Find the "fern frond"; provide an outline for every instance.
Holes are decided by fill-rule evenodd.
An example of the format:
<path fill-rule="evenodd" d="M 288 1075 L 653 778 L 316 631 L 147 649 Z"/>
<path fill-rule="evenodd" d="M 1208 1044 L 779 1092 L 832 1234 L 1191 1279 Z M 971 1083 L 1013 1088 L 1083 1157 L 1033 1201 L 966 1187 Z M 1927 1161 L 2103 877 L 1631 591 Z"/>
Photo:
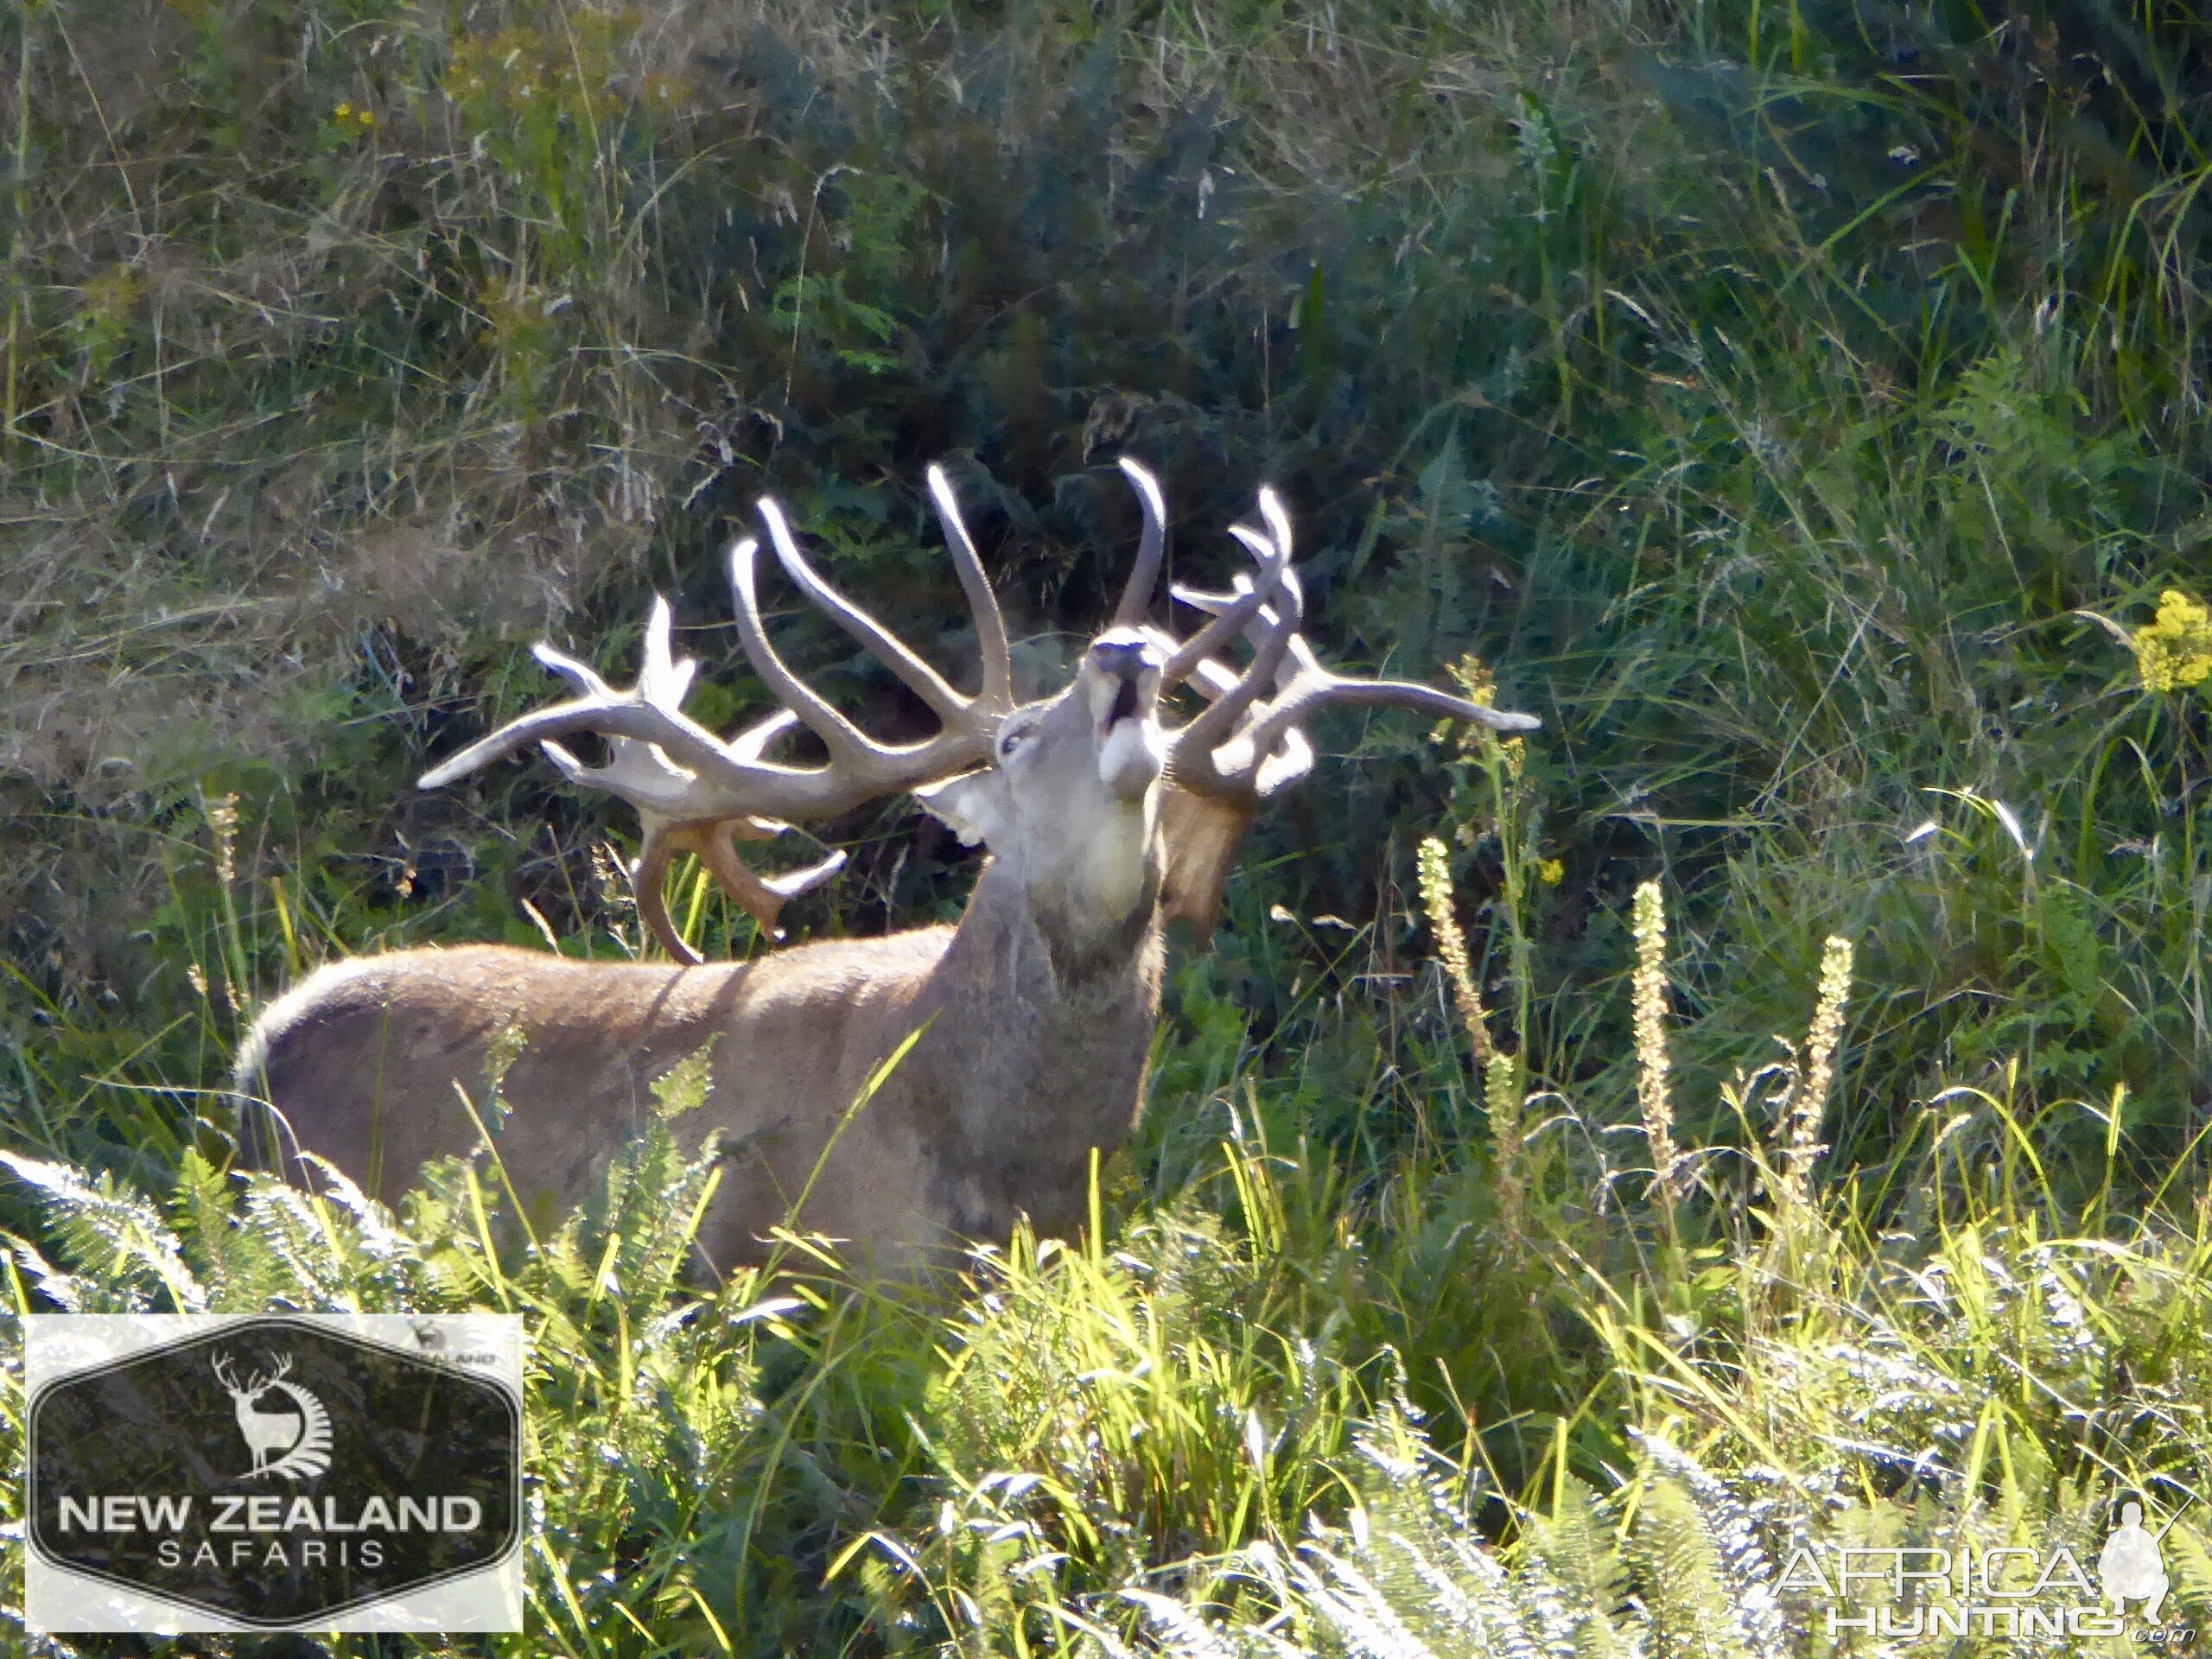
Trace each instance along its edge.
<path fill-rule="evenodd" d="M 1786 1640 L 1781 1605 L 1773 1586 L 1775 1573 L 1745 1507 L 1694 1459 L 1656 1435 L 1635 1435 L 1652 1466 L 1633 1543 L 1655 1639 L 1662 1655 L 1741 1656 L 1743 1659 L 1786 1659 Z"/>
<path fill-rule="evenodd" d="M 1342 1641 L 1356 1659 L 1438 1659 L 1438 1655 L 1413 1631 L 1393 1604 L 1390 1595 L 1364 1571 L 1362 1560 L 1311 1546 L 1308 1552 L 1313 1564 L 1300 1574 L 1310 1605 L 1322 1624 Z"/>
<path fill-rule="evenodd" d="M 1623 1565 L 1611 1539 L 1600 1529 L 1587 1489 L 1578 1480 L 1563 1483 L 1551 1515 L 1529 1516 L 1524 1522 L 1523 1578 L 1533 1615 L 1545 1631 L 1548 1650 L 1566 1659 L 1630 1659 L 1644 1651 L 1641 1635 L 1620 1619 L 1626 1599 Z"/>
<path fill-rule="evenodd" d="M 1141 1588 L 1126 1587 L 1120 1592 L 1122 1599 L 1139 1608 L 1161 1652 L 1173 1659 L 1249 1659 L 1254 1649 L 1247 1642 L 1231 1640 L 1228 1633 L 1205 1620 L 1192 1608 L 1170 1597 Z"/>
<path fill-rule="evenodd" d="M 39 1194 L 60 1255 L 82 1275 L 76 1281 L 80 1312 L 206 1311 L 207 1292 L 184 1261 L 181 1243 L 156 1207 L 143 1197 L 121 1189 L 111 1174 L 102 1173 L 88 1180 L 67 1166 L 0 1152 L 0 1161 Z"/>

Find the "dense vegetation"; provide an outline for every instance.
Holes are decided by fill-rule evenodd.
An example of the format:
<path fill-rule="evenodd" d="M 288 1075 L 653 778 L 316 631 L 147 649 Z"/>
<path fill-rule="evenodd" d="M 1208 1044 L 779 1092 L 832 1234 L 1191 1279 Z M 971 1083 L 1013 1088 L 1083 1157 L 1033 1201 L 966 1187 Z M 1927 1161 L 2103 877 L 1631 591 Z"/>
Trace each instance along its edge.
<path fill-rule="evenodd" d="M 601 4 L 572 0 L 0 0 L 0 1106 L 10 1321 L 39 1308 L 518 1307 L 533 1329 L 531 1629 L 500 1653 L 2082 1651 L 2074 1640 L 1833 1636 L 1780 1570 L 1808 1541 L 2097 1548 L 2124 1493 L 2170 1516 L 2212 1479 L 2212 1195 L 2201 1131 L 2212 1096 L 2212 848 L 2201 825 L 2212 723 L 2212 424 L 2205 380 L 2212 30 L 2179 6 L 1696 3 Z M 1179 949 L 1145 1134 L 1103 1172 L 1103 1237 L 986 1241 L 969 1295 L 941 1302 L 841 1295 L 818 1246 L 794 1242 L 797 1281 L 687 1281 L 681 1192 L 707 1179 L 656 1142 L 542 1252 L 495 1251 L 476 1170 L 448 1169 L 397 1217 L 234 1174 L 219 1085 L 252 1011 L 316 961 L 382 944 L 497 938 L 607 956 L 641 948 L 606 845 L 631 827 L 527 766 L 440 796 L 409 788 L 425 760 L 545 695 L 523 646 L 544 633 L 626 675 L 656 588 L 712 668 L 691 711 L 728 727 L 766 702 L 738 663 L 714 553 L 763 488 L 779 492 L 839 578 L 955 663 L 963 616 L 918 485 L 928 461 L 953 466 L 1040 685 L 1103 613 L 1134 538 L 1120 452 L 1163 473 L 1185 574 L 1217 579 L 1259 481 L 1293 499 L 1325 658 L 1432 677 L 1455 665 L 1547 722 L 1526 745 L 1458 747 L 1401 716 L 1328 723 L 1319 773 L 1256 835 L 1211 953 Z M 793 912 L 800 932 L 869 931 L 956 911 L 969 874 L 956 849 L 896 804 L 836 827 L 855 867 Z M 847 706 L 916 716 L 795 607 L 782 637 Z M 2175 1622 L 2212 1604 L 2212 1519 L 2196 1508 L 2165 1539 Z M 710 953 L 762 947 L 688 871 L 677 907 Z"/>

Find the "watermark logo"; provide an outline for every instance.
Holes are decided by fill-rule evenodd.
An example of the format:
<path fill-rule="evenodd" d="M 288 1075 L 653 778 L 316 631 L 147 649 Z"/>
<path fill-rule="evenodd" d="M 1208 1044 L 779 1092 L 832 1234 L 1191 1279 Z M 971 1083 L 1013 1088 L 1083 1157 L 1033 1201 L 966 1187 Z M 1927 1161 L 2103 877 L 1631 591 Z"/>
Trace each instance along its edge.
<path fill-rule="evenodd" d="M 2121 1524 L 2111 1534 L 2099 1559 L 2099 1577 L 2106 1598 L 2114 1612 L 2124 1612 L 2126 1600 L 2142 1600 L 2141 1617 L 2155 1624 L 2170 1586 L 2159 1545 L 2164 1530 L 2156 1539 L 2142 1526 L 2143 1510 L 2140 1503 L 2131 1500 L 2124 1505 Z"/>
<path fill-rule="evenodd" d="M 2179 1513 L 2154 1535 L 2144 1524 L 2143 1504 L 2129 1499 L 2096 1559 L 2094 1577 L 2071 1548 L 1802 1547 L 1791 1552 L 1776 1587 L 1782 1595 L 1821 1614 L 1821 1629 L 1832 1638 L 1853 1631 L 1889 1639 L 1992 1637 L 2028 1642 L 2118 1637 L 2130 1634 L 2129 1603 L 2136 1603 L 2134 1634 L 2140 1640 L 2184 1646 L 2196 1639 L 2195 1630 L 2158 1624 L 2170 1586 L 2160 1547 Z"/>
<path fill-rule="evenodd" d="M 25 1615 L 34 1632 L 499 1631 L 521 1629 L 520 1321 L 510 1316 L 310 1315 L 233 1319 L 175 1316 L 37 1316 L 26 1320 L 27 1446 Z"/>

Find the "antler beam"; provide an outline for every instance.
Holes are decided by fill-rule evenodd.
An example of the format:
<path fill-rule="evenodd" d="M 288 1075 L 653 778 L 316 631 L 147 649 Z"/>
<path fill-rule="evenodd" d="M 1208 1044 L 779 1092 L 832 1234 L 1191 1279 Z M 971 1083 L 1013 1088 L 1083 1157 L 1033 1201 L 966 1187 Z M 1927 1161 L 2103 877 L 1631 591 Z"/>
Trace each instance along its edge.
<path fill-rule="evenodd" d="M 542 643 L 534 649 L 541 663 L 574 684 L 580 696 L 512 721 L 424 774 L 419 786 L 436 789 L 536 743 L 572 783 L 612 793 L 638 810 L 642 826 L 641 852 L 630 870 L 642 920 L 673 957 L 690 964 L 701 960 L 672 925 L 661 892 L 666 868 L 677 852 L 693 852 L 736 903 L 773 935 L 785 903 L 832 875 L 844 862 L 842 853 L 791 874 L 763 878 L 743 861 L 734 842 L 782 834 L 791 821 L 822 821 L 881 796 L 949 776 L 988 757 L 998 724 L 1013 708 L 1010 652 L 1002 617 L 942 469 L 931 468 L 930 486 L 976 626 L 982 664 L 979 691 L 964 696 L 876 619 L 823 581 L 804 557 L 778 504 L 764 497 L 758 507 L 779 564 L 800 592 L 877 658 L 938 716 L 941 731 L 918 744 L 891 745 L 870 738 L 788 668 L 768 639 L 757 595 L 758 541 L 749 537 L 731 548 L 728 571 L 741 642 L 753 669 L 785 707 L 726 741 L 681 712 L 697 664 L 671 653 L 670 607 L 657 595 L 646 632 L 644 665 L 635 685 L 615 689 L 587 665 Z M 830 757 L 821 766 L 785 766 L 766 759 L 770 747 L 802 723 L 823 742 Z M 559 740 L 589 732 L 610 744 L 607 765 L 586 766 Z"/>

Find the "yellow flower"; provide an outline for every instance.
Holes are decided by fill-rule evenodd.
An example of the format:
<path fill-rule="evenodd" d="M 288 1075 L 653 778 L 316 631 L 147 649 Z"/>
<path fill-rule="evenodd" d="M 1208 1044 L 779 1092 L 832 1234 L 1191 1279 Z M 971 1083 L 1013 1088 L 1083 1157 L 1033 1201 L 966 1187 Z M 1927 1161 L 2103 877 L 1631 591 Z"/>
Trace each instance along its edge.
<path fill-rule="evenodd" d="M 1507 776 L 1517 784 L 1525 767 L 1526 741 L 1518 736 L 1502 740 L 1485 728 L 1465 727 L 1459 728 L 1459 746 L 1462 755 L 1472 755 L 1488 753 L 1491 745 L 1502 754 Z M 1467 653 L 1448 670 L 1467 699 L 1483 708 L 1495 707 L 1496 688 L 1495 677 L 1474 653 Z M 1440 732 L 1450 730 L 1449 725 L 1439 728 Z"/>
<path fill-rule="evenodd" d="M 2177 588 L 2163 592 L 2155 620 L 2134 632 L 2131 640 L 2137 656 L 2139 678 L 2146 690 L 2169 694 L 2186 688 L 2203 688 L 2212 678 L 2212 608 Z"/>
<path fill-rule="evenodd" d="M 1547 886 L 1556 887 L 1562 881 L 1565 874 L 1563 862 L 1556 859 L 1545 859 L 1539 862 L 1536 873 L 1541 882 Z"/>

